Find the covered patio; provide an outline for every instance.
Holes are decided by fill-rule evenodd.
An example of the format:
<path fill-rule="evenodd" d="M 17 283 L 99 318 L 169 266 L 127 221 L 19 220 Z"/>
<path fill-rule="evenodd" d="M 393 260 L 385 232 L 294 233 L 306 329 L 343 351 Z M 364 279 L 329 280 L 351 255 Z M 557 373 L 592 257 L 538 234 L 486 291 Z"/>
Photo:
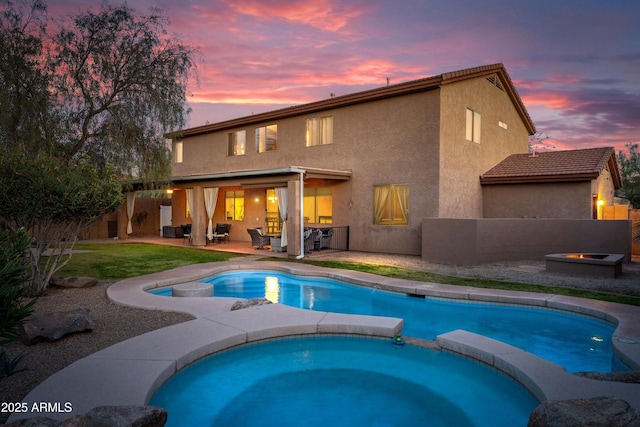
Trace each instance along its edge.
<path fill-rule="evenodd" d="M 290 166 L 282 168 L 235 171 L 212 174 L 194 175 L 173 177 L 172 225 L 191 224 L 190 245 L 204 248 L 213 238 L 213 233 L 217 223 L 231 223 L 230 241 L 240 242 L 249 241 L 249 235 L 245 229 L 261 229 L 264 234 L 280 238 L 282 247 L 286 247 L 285 256 L 302 258 L 305 252 L 304 243 L 304 225 L 309 223 L 309 219 L 305 212 L 304 200 L 305 186 L 326 187 L 350 180 L 351 171 L 343 171 Z M 233 197 L 237 197 L 237 204 L 233 206 Z M 329 217 L 329 224 L 335 224 L 333 218 Z M 224 245 L 215 245 L 221 250 Z M 275 205 L 269 208 L 268 202 Z"/>

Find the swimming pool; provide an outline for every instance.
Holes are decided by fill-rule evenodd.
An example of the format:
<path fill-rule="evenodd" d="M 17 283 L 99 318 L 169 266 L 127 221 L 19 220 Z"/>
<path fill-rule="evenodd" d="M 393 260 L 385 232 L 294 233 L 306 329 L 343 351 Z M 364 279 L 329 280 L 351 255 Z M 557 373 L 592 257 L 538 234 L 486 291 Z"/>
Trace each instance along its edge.
<path fill-rule="evenodd" d="M 481 426 L 526 426 L 530 412 L 538 405 L 537 400 L 515 381 L 480 363 L 449 353 L 411 346 L 396 347 L 388 340 L 347 337 L 309 337 L 264 342 L 245 346 L 213 355 L 182 370 L 165 383 L 155 394 L 149 404 L 167 408 L 169 416 L 167 426 L 189 425 L 242 426 L 349 426 L 415 425 L 424 423 L 430 426 L 472 425 Z"/>
<path fill-rule="evenodd" d="M 629 369 L 613 356 L 611 340 L 614 329 L 613 325 L 585 316 L 581 316 L 561 311 L 514 305 L 476 303 L 409 296 L 370 288 L 355 286 L 327 278 L 295 276 L 275 271 L 239 270 L 217 274 L 201 281 L 214 286 L 214 296 L 246 298 L 265 297 L 274 302 L 309 310 L 396 317 L 405 319 L 403 335 L 433 340 L 437 335 L 459 329 L 463 329 L 501 341 L 532 353 L 565 367 L 570 372 L 588 371 L 607 372 Z M 151 293 L 170 295 L 171 289 L 155 290 Z"/>

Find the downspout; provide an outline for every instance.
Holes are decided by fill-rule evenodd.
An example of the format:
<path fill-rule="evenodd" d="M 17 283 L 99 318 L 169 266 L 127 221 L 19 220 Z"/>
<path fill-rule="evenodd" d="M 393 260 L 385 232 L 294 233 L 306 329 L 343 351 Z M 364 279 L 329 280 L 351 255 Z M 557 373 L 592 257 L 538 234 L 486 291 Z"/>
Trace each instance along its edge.
<path fill-rule="evenodd" d="M 305 171 L 301 169 L 299 171 L 299 177 L 300 183 L 299 187 L 300 219 L 299 217 L 300 239 L 300 254 L 295 259 L 300 259 L 304 258 L 304 175 Z"/>

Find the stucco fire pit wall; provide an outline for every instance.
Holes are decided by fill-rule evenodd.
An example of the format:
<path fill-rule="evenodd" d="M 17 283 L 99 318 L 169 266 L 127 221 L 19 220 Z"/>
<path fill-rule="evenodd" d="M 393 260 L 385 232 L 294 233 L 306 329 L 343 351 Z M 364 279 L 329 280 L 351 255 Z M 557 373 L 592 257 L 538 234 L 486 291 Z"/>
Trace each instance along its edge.
<path fill-rule="evenodd" d="M 618 276 L 622 273 L 622 262 L 625 256 L 620 254 L 585 253 L 562 253 L 558 254 L 549 254 L 545 256 L 546 271 L 556 273 L 614 278 Z"/>

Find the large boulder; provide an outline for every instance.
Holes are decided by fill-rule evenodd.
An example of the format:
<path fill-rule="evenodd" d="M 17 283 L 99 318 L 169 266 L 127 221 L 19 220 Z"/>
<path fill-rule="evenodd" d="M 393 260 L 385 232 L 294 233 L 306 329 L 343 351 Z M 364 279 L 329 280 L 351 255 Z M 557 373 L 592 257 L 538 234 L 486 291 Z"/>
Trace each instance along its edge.
<path fill-rule="evenodd" d="M 94 408 L 84 415 L 78 415 L 62 421 L 44 417 L 35 417 L 16 421 L 5 425 L 7 427 L 161 427 L 165 425 L 167 418 L 167 411 L 163 408 L 151 406 L 104 406 Z"/>
<path fill-rule="evenodd" d="M 560 401 L 546 401 L 539 405 L 530 415 L 528 427 L 583 427 L 587 426 L 600 427 L 640 427 L 640 412 L 635 410 L 626 401 L 616 398 L 602 397 L 591 399 L 580 399 Z"/>
<path fill-rule="evenodd" d="M 22 341 L 27 345 L 32 345 L 38 342 L 47 341 L 56 341 L 69 334 L 85 331 L 91 331 L 96 327 L 90 317 L 88 308 L 76 310 L 33 315 L 27 318 L 22 326 Z"/>

